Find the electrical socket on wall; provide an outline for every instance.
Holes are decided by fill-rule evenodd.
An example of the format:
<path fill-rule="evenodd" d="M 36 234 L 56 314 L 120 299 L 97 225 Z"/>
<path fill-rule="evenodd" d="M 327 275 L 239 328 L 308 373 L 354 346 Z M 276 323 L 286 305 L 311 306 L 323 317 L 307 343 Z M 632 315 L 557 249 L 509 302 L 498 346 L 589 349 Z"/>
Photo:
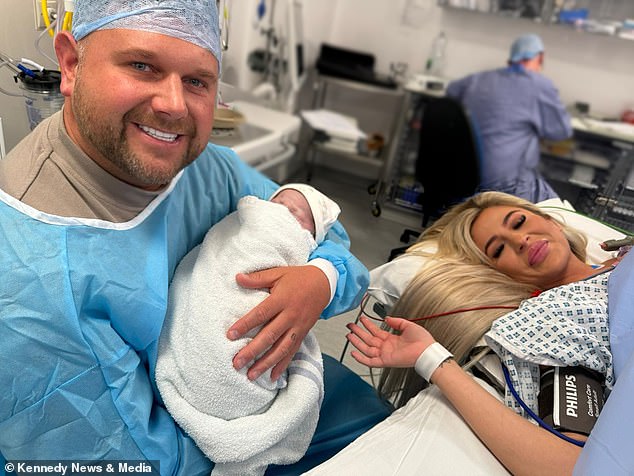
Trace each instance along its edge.
<path fill-rule="evenodd" d="M 42 13 L 41 4 L 41 0 L 33 0 L 34 5 L 35 23 L 35 30 L 40 31 L 45 30 L 46 26 Z M 47 8 L 49 17 L 52 23 L 57 14 L 57 0 L 47 0 Z"/>

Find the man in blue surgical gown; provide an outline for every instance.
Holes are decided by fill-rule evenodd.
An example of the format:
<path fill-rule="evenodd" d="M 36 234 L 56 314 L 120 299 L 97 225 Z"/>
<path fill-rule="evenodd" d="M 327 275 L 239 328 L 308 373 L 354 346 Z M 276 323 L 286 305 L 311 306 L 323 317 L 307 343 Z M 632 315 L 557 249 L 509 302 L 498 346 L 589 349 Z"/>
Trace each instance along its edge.
<path fill-rule="evenodd" d="M 165 314 L 168 285 L 181 258 L 201 241 L 208 228 L 233 211 L 244 194 L 267 198 L 278 186 L 242 163 L 231 150 L 207 144 L 212 127 L 220 60 L 216 3 L 205 0 L 80 0 L 76 2 L 73 33 L 61 32 L 54 38 L 66 100 L 63 110 L 42 123 L 0 163 L 0 260 L 4 276 L 0 283 L 0 453 L 8 459 L 69 460 L 159 460 L 161 474 L 208 474 L 212 466 L 162 407 L 153 379 L 158 339 Z M 233 358 L 235 368 L 247 367 L 252 380 L 270 368 L 274 380 L 285 370 L 303 338 L 322 313 L 326 317 L 356 306 L 367 283 L 367 270 L 350 254 L 348 236 L 337 223 L 306 266 L 274 269 L 237 277 L 240 286 L 270 290 L 270 297 L 228 329 L 228 338 L 235 340 L 261 324 L 264 329 Z"/>
<path fill-rule="evenodd" d="M 512 45 L 507 67 L 478 73 L 450 83 L 447 89 L 447 95 L 459 100 L 470 114 L 480 138 L 482 156 L 481 171 L 481 190 L 493 190 L 505 192 L 536 202 L 558 196 L 538 171 L 540 156 L 539 138 L 562 140 L 571 136 L 572 132 L 569 116 L 559 98 L 558 93 L 552 82 L 541 74 L 544 57 L 544 47 L 540 37 L 528 33 L 516 39 Z"/>

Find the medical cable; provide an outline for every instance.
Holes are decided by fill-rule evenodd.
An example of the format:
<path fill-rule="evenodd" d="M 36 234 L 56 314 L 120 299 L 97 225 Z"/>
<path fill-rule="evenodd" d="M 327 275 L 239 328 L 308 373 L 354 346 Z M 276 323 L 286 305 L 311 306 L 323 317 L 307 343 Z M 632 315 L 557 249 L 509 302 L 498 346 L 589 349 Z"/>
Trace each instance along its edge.
<path fill-rule="evenodd" d="M 21 63 L 5 54 L 0 53 L 0 59 L 2 59 L 4 64 L 12 68 L 18 74 L 22 73 L 35 79 L 35 72 L 21 64 Z"/>
<path fill-rule="evenodd" d="M 26 75 L 32 78 L 34 78 L 36 77 L 35 73 L 31 70 L 27 68 L 21 64 L 18 64 L 17 66 L 20 71 L 24 73 Z"/>
<path fill-rule="evenodd" d="M 48 9 L 48 5 L 47 0 L 40 0 L 41 9 L 41 13 L 43 18 L 46 29 L 45 29 L 51 37 L 54 37 L 54 33 L 51 20 L 49 16 Z"/>
<path fill-rule="evenodd" d="M 410 319 L 405 318 L 405 319 L 413 322 L 465 312 L 492 309 L 503 309 L 514 310 L 518 308 L 515 306 L 495 305 L 497 306 L 481 306 L 469 308 L 464 308 L 446 312 Z M 380 317 L 376 317 L 369 314 L 365 309 L 371 297 L 369 293 L 366 293 L 363 298 L 360 305 L 360 311 L 354 323 L 358 323 L 360 317 L 364 316 L 372 320 L 384 323 L 387 316 L 387 312 L 383 307 L 380 302 L 375 303 L 374 311 L 381 315 Z M 350 341 L 346 340 L 340 358 L 340 362 L 342 362 L 347 351 L 347 349 Z M 372 372 L 372 368 L 370 368 L 370 376 L 373 386 L 377 387 L 374 383 L 374 376 Z M 378 304 L 381 309 L 381 313 L 377 312 L 376 305 Z M 483 352 L 484 356 L 488 351 Z"/>
<path fill-rule="evenodd" d="M 7 91 L 0 87 L 0 92 L 9 96 L 16 97 L 22 97 L 22 95 L 20 94 L 12 93 L 8 91 Z M 8 61 L 4 60 L 0 61 L 0 68 L 2 68 L 4 66 L 13 66 Z"/>
<path fill-rule="evenodd" d="M 73 13 L 71 12 L 66 12 L 64 16 L 62 28 L 62 31 L 70 31 L 72 27 L 72 21 Z"/>
<path fill-rule="evenodd" d="M 57 60 L 49 55 L 41 48 L 39 44 L 42 38 L 46 35 L 48 30 L 43 30 L 37 37 L 34 43 L 34 45 L 37 51 L 43 56 L 53 63 L 53 64 L 57 65 L 59 64 Z M 57 23 L 57 19 L 55 19 L 51 25 L 52 25 L 53 28 Z"/>
<path fill-rule="evenodd" d="M 568 442 L 577 446 L 581 447 L 585 446 L 585 442 L 574 439 L 563 434 L 550 426 L 531 410 L 521 398 L 515 389 L 511 381 L 509 372 L 506 366 L 502 365 L 502 369 L 504 374 L 506 383 L 511 393 L 520 406 L 525 410 L 530 417 L 537 421 L 540 426 L 551 433 Z M 512 310 L 517 309 L 517 306 L 496 305 L 490 306 L 481 306 L 468 308 L 464 308 L 446 312 L 434 314 L 412 319 L 405 319 L 413 322 L 456 314 L 464 312 L 493 309 L 508 309 Z M 385 317 L 375 317 L 370 315 L 363 310 L 368 299 L 366 294 L 366 298 L 362 302 L 360 315 L 363 315 L 373 320 L 383 322 L 385 321 Z M 491 349 L 486 349 L 477 356 L 482 357 L 488 353 Z M 342 359 L 345 352 L 348 342 L 347 341 L 342 354 Z"/>
<path fill-rule="evenodd" d="M 355 320 L 357 324 L 361 315 L 365 315 L 364 309 L 368 301 L 371 297 L 369 293 L 365 293 L 360 304 L 360 309 Z M 344 358 L 346 354 L 350 341 L 346 338 L 344 345 L 339 361 L 341 363 L 343 363 Z M 377 385 L 372 367 L 368 367 L 369 371 L 369 377 L 373 388 L 377 388 Z"/>
<path fill-rule="evenodd" d="M 75 5 L 73 0 L 64 0 L 64 2 L 58 2 L 57 10 L 52 18 L 49 13 L 48 0 L 40 0 L 40 5 L 41 13 L 45 26 L 43 33 L 36 41 L 36 48 L 49 59 L 52 59 L 40 50 L 38 44 L 42 36 L 48 33 L 51 38 L 54 38 L 56 32 L 63 31 L 71 31 L 72 27 L 72 22 Z"/>
<path fill-rule="evenodd" d="M 44 70 L 45 68 L 41 65 L 27 58 L 22 58 L 21 57 L 20 62 L 31 66 L 40 71 L 40 72 Z"/>
<path fill-rule="evenodd" d="M 445 312 L 441 313 L 433 314 L 411 319 L 407 319 L 413 322 L 416 322 L 429 319 L 467 312 L 474 311 L 496 309 L 504 309 L 513 310 L 517 309 L 517 306 L 499 305 L 491 305 L 487 306 L 479 306 L 467 308 L 463 308 Z"/>
<path fill-rule="evenodd" d="M 1 66 L 6 66 L 13 70 L 14 72 L 19 74 L 21 72 L 20 70 L 14 62 L 9 58 L 1 53 L 0 54 L 0 58 L 2 62 Z"/>
<path fill-rule="evenodd" d="M 479 306 L 468 308 L 463 308 L 441 313 L 433 314 L 415 318 L 403 318 L 403 319 L 414 322 L 466 312 L 482 310 L 497 309 L 502 309 L 513 310 L 517 309 L 517 306 L 499 305 L 493 305 L 489 306 Z M 355 321 L 357 324 L 360 317 L 364 316 L 372 320 L 380 322 L 384 322 L 388 311 L 381 306 L 381 314 L 378 318 L 368 313 L 365 309 L 371 296 L 367 292 L 363 298 L 360 305 L 360 311 Z M 349 341 L 346 341 L 341 356 L 340 361 L 342 361 L 348 347 Z M 375 312 L 376 310 L 376 305 L 381 303 L 375 303 Z"/>
<path fill-rule="evenodd" d="M 55 34 L 54 30 L 61 31 L 70 31 L 72 26 L 72 20 L 74 9 L 74 1 L 65 0 L 63 4 L 60 2 L 55 13 L 56 16 L 53 18 L 49 15 L 48 0 L 40 0 L 41 11 L 46 29 L 45 29 L 52 38 Z"/>
<path fill-rule="evenodd" d="M 462 367 L 465 372 L 470 370 L 473 367 L 483 358 L 493 352 L 491 348 L 486 347 L 469 359 Z"/>
<path fill-rule="evenodd" d="M 514 387 L 511 381 L 509 372 L 505 365 L 502 365 L 502 368 L 507 386 L 517 402 L 526 412 L 533 419 L 543 428 L 554 435 L 572 444 L 583 448 L 586 442 L 574 439 L 554 429 L 540 418 L 535 412 L 531 410 L 521 398 Z"/>
<path fill-rule="evenodd" d="M 504 309 L 513 310 L 517 309 L 517 306 L 501 305 L 491 305 L 487 306 L 479 306 L 467 308 L 462 308 L 440 313 L 428 315 L 420 317 L 414 318 L 402 318 L 412 322 L 416 322 L 434 318 L 442 317 L 455 314 L 466 312 L 483 310 L 496 309 Z M 370 315 L 363 312 L 363 315 L 373 320 L 382 322 L 386 319 L 383 317 L 375 317 Z"/>
<path fill-rule="evenodd" d="M 63 16 L 62 31 L 72 31 L 72 25 L 73 17 L 75 9 L 75 0 L 64 0 L 63 5 Z"/>

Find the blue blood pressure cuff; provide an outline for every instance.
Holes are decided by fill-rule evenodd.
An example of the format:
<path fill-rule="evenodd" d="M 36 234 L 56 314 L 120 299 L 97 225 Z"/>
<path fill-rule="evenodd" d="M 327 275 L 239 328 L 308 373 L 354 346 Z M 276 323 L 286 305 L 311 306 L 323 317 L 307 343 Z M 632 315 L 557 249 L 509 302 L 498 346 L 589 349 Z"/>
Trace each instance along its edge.
<path fill-rule="evenodd" d="M 543 369 L 541 373 L 540 390 L 538 397 L 539 417 L 556 430 L 563 432 L 572 432 L 585 435 L 589 435 L 596 422 L 604 404 L 604 377 L 599 373 L 583 367 L 548 367 Z"/>

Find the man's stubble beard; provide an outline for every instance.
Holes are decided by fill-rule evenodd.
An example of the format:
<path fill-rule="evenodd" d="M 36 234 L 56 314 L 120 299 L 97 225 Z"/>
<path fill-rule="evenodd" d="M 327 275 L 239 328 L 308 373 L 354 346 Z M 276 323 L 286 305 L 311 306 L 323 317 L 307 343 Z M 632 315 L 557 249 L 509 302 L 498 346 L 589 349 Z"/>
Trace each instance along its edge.
<path fill-rule="evenodd" d="M 135 109 L 125 112 L 119 125 L 110 123 L 106 117 L 99 117 L 96 108 L 92 107 L 88 96 L 83 89 L 80 77 L 81 67 L 77 74 L 77 80 L 75 89 L 73 93 L 72 108 L 80 134 L 86 140 L 108 161 L 128 176 L 133 178 L 138 186 L 161 186 L 167 184 L 186 166 L 195 160 L 203 149 L 194 139 L 190 140 L 187 149 L 179 160 L 171 163 L 172 167 L 153 167 L 151 162 L 146 161 L 130 148 L 125 131 L 126 125 L 135 122 L 151 125 L 163 122 L 154 117 L 144 121 L 141 116 L 148 117 Z M 196 128 L 192 120 L 186 129 L 189 138 L 196 137 Z M 135 121 L 130 121 L 131 117 L 135 117 Z M 169 127 L 163 128 L 169 130 Z"/>

